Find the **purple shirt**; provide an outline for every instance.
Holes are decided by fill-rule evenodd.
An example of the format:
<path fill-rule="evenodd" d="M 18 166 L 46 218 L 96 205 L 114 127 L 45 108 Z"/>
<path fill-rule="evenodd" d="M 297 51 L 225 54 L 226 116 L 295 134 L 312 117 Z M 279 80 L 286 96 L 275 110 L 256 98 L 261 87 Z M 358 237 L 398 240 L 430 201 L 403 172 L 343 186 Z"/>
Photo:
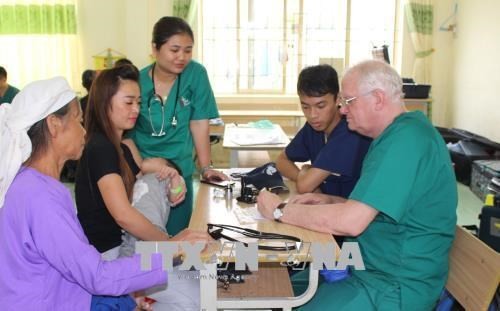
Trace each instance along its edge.
<path fill-rule="evenodd" d="M 161 270 L 161 256 L 154 254 L 151 271 L 140 271 L 140 255 L 111 261 L 103 261 L 95 248 L 90 245 L 76 217 L 76 211 L 69 190 L 58 181 L 31 168 L 22 168 L 14 180 L 6 194 L 4 207 L 0 209 L 0 306 L 16 310 L 90 310 L 91 295 L 120 295 L 167 282 L 166 273 Z"/>

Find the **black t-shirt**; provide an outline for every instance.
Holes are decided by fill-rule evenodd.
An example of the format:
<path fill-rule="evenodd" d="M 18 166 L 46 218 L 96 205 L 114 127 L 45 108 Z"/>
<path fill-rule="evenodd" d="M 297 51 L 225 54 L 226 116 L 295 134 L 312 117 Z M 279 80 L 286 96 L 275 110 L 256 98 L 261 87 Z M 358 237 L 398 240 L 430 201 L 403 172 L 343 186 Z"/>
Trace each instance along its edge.
<path fill-rule="evenodd" d="M 78 214 L 78 218 L 89 241 L 100 252 L 104 252 L 121 244 L 121 237 L 122 233 L 121 229 L 111 215 L 105 205 L 97 184 L 100 179 L 106 175 L 114 173 L 120 175 L 120 170 L 118 158 L 118 154 L 112 142 L 100 133 L 95 133 L 91 139 L 85 147 L 81 158 L 78 167 L 75 180 L 75 196 Z M 140 170 L 133 158 L 132 154 L 126 145 L 120 144 L 126 160 L 134 175 L 138 174 Z"/>

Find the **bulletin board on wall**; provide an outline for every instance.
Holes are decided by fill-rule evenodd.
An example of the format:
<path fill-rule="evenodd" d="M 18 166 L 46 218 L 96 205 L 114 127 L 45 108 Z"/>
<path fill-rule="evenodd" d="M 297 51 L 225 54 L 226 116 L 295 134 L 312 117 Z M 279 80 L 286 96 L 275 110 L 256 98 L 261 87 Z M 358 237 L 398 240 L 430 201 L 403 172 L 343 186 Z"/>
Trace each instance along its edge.
<path fill-rule="evenodd" d="M 117 60 L 124 58 L 126 58 L 126 55 L 110 48 L 109 48 L 93 56 L 94 64 L 94 69 L 96 70 L 100 70 L 112 68 Z"/>

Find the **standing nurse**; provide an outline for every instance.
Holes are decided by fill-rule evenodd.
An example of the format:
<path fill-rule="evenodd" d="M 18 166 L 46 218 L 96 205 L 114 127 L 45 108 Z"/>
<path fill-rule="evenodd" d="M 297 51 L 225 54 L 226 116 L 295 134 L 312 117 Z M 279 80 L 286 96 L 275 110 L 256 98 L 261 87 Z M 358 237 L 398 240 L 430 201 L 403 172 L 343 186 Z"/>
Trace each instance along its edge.
<path fill-rule="evenodd" d="M 195 148 L 202 177 L 208 179 L 228 179 L 225 175 L 213 169 L 210 164 L 211 160 L 209 134 L 209 119 L 219 117 L 215 101 L 206 70 L 202 65 L 191 59 L 194 42 L 193 32 L 188 24 L 182 19 L 175 17 L 163 17 L 154 25 L 152 43 L 152 51 L 156 61 L 140 71 L 140 82 L 142 103 L 136 125 L 129 135 L 134 140 L 143 158 L 156 157 L 165 158 L 179 167 L 185 180 L 187 191 L 185 201 L 178 207 L 171 211 L 167 225 L 167 232 L 173 236 L 188 226 L 192 211 L 193 199 L 192 175 L 195 168 L 193 158 L 193 147 Z"/>

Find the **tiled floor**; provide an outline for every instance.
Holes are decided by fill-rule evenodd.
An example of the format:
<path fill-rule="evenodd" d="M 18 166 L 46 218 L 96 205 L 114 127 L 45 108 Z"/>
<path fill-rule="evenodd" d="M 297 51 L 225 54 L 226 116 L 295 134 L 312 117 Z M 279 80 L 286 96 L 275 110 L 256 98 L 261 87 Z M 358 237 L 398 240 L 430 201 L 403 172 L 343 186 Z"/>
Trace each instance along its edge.
<path fill-rule="evenodd" d="M 483 202 L 471 191 L 469 187 L 464 185 L 460 183 L 457 183 L 458 191 L 458 198 L 459 196 L 457 211 L 457 223 L 460 225 L 467 225 L 474 224 L 479 225 L 479 221 L 478 216 L 483 206 Z"/>

